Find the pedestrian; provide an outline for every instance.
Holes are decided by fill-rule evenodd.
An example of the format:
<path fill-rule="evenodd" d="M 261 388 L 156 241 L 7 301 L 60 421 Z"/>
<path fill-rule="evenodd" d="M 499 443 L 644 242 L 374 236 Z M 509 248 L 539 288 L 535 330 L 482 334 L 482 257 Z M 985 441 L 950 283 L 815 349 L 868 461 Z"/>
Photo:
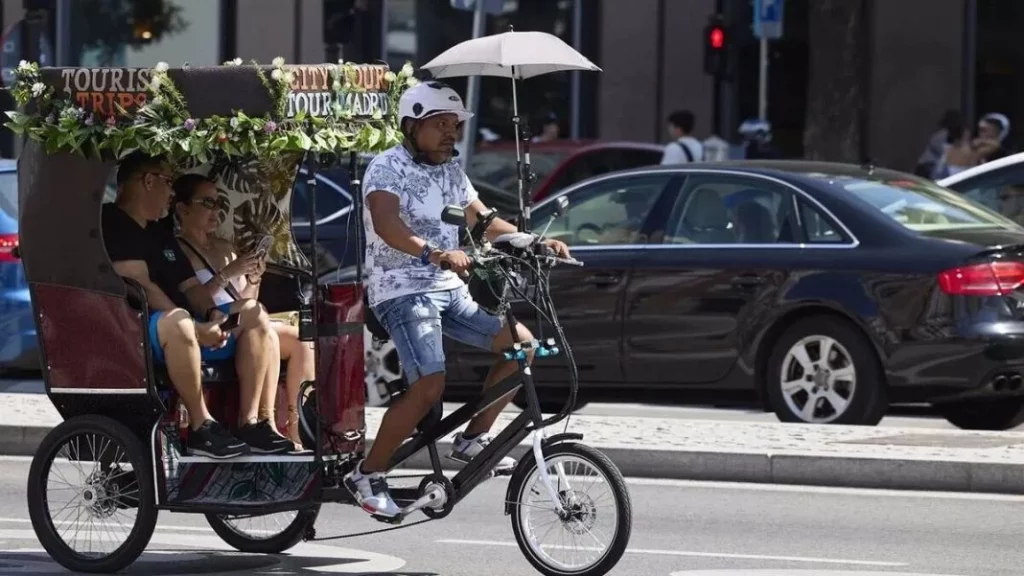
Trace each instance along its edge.
<path fill-rule="evenodd" d="M 974 142 L 975 148 L 980 151 L 983 163 L 1007 156 L 1010 153 L 1007 140 L 1010 129 L 1010 122 L 1005 115 L 998 113 L 988 113 L 979 120 L 977 129 L 978 135 Z"/>
<path fill-rule="evenodd" d="M 690 110 L 677 110 L 667 117 L 668 132 L 673 140 L 666 147 L 661 161 L 661 165 L 699 162 L 704 160 L 704 153 L 703 144 L 691 135 L 695 125 L 695 116 Z"/>
<path fill-rule="evenodd" d="M 960 111 L 950 109 L 944 113 L 937 124 L 937 130 L 933 132 L 920 156 L 915 167 L 914 174 L 926 178 L 931 178 L 936 171 L 938 162 L 944 153 L 949 139 L 950 127 L 955 132 L 964 126 L 964 121 Z"/>

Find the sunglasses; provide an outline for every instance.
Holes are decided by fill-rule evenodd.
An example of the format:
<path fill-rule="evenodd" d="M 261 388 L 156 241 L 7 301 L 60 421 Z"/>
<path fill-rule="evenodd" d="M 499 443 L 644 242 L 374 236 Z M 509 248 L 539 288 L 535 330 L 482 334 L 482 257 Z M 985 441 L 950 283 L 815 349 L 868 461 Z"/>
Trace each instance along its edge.
<path fill-rule="evenodd" d="M 189 203 L 194 204 L 198 204 L 208 209 L 213 210 L 218 208 L 219 204 L 217 200 L 213 198 L 207 197 L 198 199 L 194 199 Z"/>

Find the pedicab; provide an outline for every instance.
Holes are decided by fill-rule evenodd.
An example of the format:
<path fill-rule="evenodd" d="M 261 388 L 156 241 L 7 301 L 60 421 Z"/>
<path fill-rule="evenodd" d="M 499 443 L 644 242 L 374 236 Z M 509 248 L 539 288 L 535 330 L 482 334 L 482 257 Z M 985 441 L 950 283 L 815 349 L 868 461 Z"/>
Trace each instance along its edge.
<path fill-rule="evenodd" d="M 290 196 L 303 166 L 307 177 L 312 246 L 316 246 L 316 173 L 328 164 L 346 164 L 358 189 L 358 156 L 385 149 L 401 141 L 395 113 L 402 90 L 417 82 L 410 64 L 397 71 L 375 64 L 287 65 L 277 58 L 270 66 L 234 61 L 213 67 L 95 68 L 44 68 L 22 61 L 11 89 L 19 105 L 7 125 L 26 139 L 18 162 L 20 255 L 30 287 L 47 395 L 64 420 L 41 441 L 30 468 L 27 497 L 32 525 L 43 547 L 60 565 L 77 572 L 112 573 L 131 565 L 147 547 L 161 511 L 200 514 L 227 544 L 245 553 L 280 554 L 301 542 L 363 535 L 317 536 L 315 525 L 323 503 L 356 504 L 341 481 L 367 450 L 363 342 L 364 324 L 386 339 L 364 303 L 361 264 L 352 282 L 334 283 L 296 246 L 291 231 Z M 222 461 L 186 453 L 187 418 L 163 366 L 153 363 L 147 325 L 149 306 L 142 286 L 115 273 L 103 244 L 99 218 L 107 184 L 118 159 L 135 150 L 167 155 L 181 172 L 200 172 L 219 182 L 222 224 L 217 233 L 244 252 L 265 234 L 273 237 L 259 298 L 270 314 L 282 314 L 298 323 L 301 339 L 315 344 L 317 377 L 297 392 L 303 443 L 312 453 L 244 456 Z M 529 562 L 543 574 L 601 575 L 611 569 L 623 555 L 631 533 L 631 500 L 620 472 L 606 456 L 582 443 L 582 434 L 546 431 L 569 416 L 577 391 L 576 370 L 547 289 L 547 274 L 556 265 L 573 264 L 543 251 L 537 235 L 523 231 L 488 243 L 475 226 L 470 238 L 475 277 L 492 291 L 493 303 L 514 327 L 510 300 L 530 301 L 552 326 L 556 338 L 515 343 L 504 356 L 519 363 L 522 379 L 493 387 L 445 418 L 438 406 L 396 452 L 389 465 L 392 494 L 403 512 L 380 532 L 444 518 L 474 489 L 495 476 L 498 462 L 533 434 L 532 442 L 511 473 L 500 510 L 511 518 L 514 537 Z M 528 405 L 476 458 L 448 477 L 436 445 L 493 402 L 520 388 Z M 570 396 L 561 412 L 544 419 L 526 362 L 530 350 L 538 361 L 565 360 L 570 368 Z M 239 405 L 233 361 L 202 363 L 204 396 L 215 419 L 231 427 Z M 398 474 L 411 458 L 426 449 L 432 470 L 415 476 Z M 466 225 L 460 207 L 447 207 L 442 218 L 451 225 Z M 539 541 L 554 534 L 583 544 L 554 546 Z M 356 218 L 361 212 L 358 193 L 352 193 Z M 367 516 L 353 510 L 353 527 Z M 284 418 L 279 411 L 274 422 L 283 431 Z M 426 518 L 402 524 L 418 511 Z"/>

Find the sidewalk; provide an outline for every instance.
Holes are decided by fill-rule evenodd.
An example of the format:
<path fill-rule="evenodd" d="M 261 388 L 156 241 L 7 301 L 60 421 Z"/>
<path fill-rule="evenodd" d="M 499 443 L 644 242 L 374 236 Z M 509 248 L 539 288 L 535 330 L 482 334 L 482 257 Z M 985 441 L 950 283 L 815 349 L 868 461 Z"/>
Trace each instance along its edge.
<path fill-rule="evenodd" d="M 567 430 L 584 434 L 584 443 L 604 451 L 627 476 L 662 478 L 876 488 L 1024 494 L 1024 432 L 970 432 L 953 430 L 778 424 L 632 417 L 572 416 Z M 36 393 L 17 393 L 10 389 L 0 395 L 0 455 L 31 455 L 47 431 L 62 420 L 45 395 Z M 383 409 L 367 409 L 368 436 L 374 438 Z M 427 453 L 423 450 L 408 465 L 414 468 L 430 468 Z M 515 414 L 502 414 L 495 431 L 510 423 Z M 528 440 L 512 453 L 518 458 L 529 449 Z M 448 448 L 447 439 L 438 444 L 442 457 Z M 550 429 L 552 434 L 564 431 L 564 422 Z"/>

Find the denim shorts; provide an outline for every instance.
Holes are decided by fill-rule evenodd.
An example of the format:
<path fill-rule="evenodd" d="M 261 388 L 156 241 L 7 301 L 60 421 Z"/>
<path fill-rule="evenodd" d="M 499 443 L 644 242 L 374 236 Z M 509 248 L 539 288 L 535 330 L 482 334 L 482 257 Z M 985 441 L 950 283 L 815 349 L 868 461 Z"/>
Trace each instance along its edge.
<path fill-rule="evenodd" d="M 149 316 L 148 331 L 151 349 L 154 362 L 158 364 L 166 364 L 164 353 L 159 341 L 157 326 L 166 311 L 152 311 Z M 219 361 L 233 358 L 236 350 L 237 339 L 234 332 L 231 332 L 225 345 L 220 348 L 215 348 L 200 347 L 201 361 Z M 216 307 L 226 314 L 229 314 L 231 303 L 227 303 Z M 196 317 L 195 322 L 203 322 L 200 318 Z"/>
<path fill-rule="evenodd" d="M 396 348 L 406 382 L 411 385 L 425 376 L 445 371 L 445 358 L 442 343 L 442 334 L 470 346 L 488 350 L 504 324 L 503 319 L 484 310 L 472 299 L 466 285 L 455 289 L 407 295 L 384 301 L 372 309 L 390 336 Z"/>

